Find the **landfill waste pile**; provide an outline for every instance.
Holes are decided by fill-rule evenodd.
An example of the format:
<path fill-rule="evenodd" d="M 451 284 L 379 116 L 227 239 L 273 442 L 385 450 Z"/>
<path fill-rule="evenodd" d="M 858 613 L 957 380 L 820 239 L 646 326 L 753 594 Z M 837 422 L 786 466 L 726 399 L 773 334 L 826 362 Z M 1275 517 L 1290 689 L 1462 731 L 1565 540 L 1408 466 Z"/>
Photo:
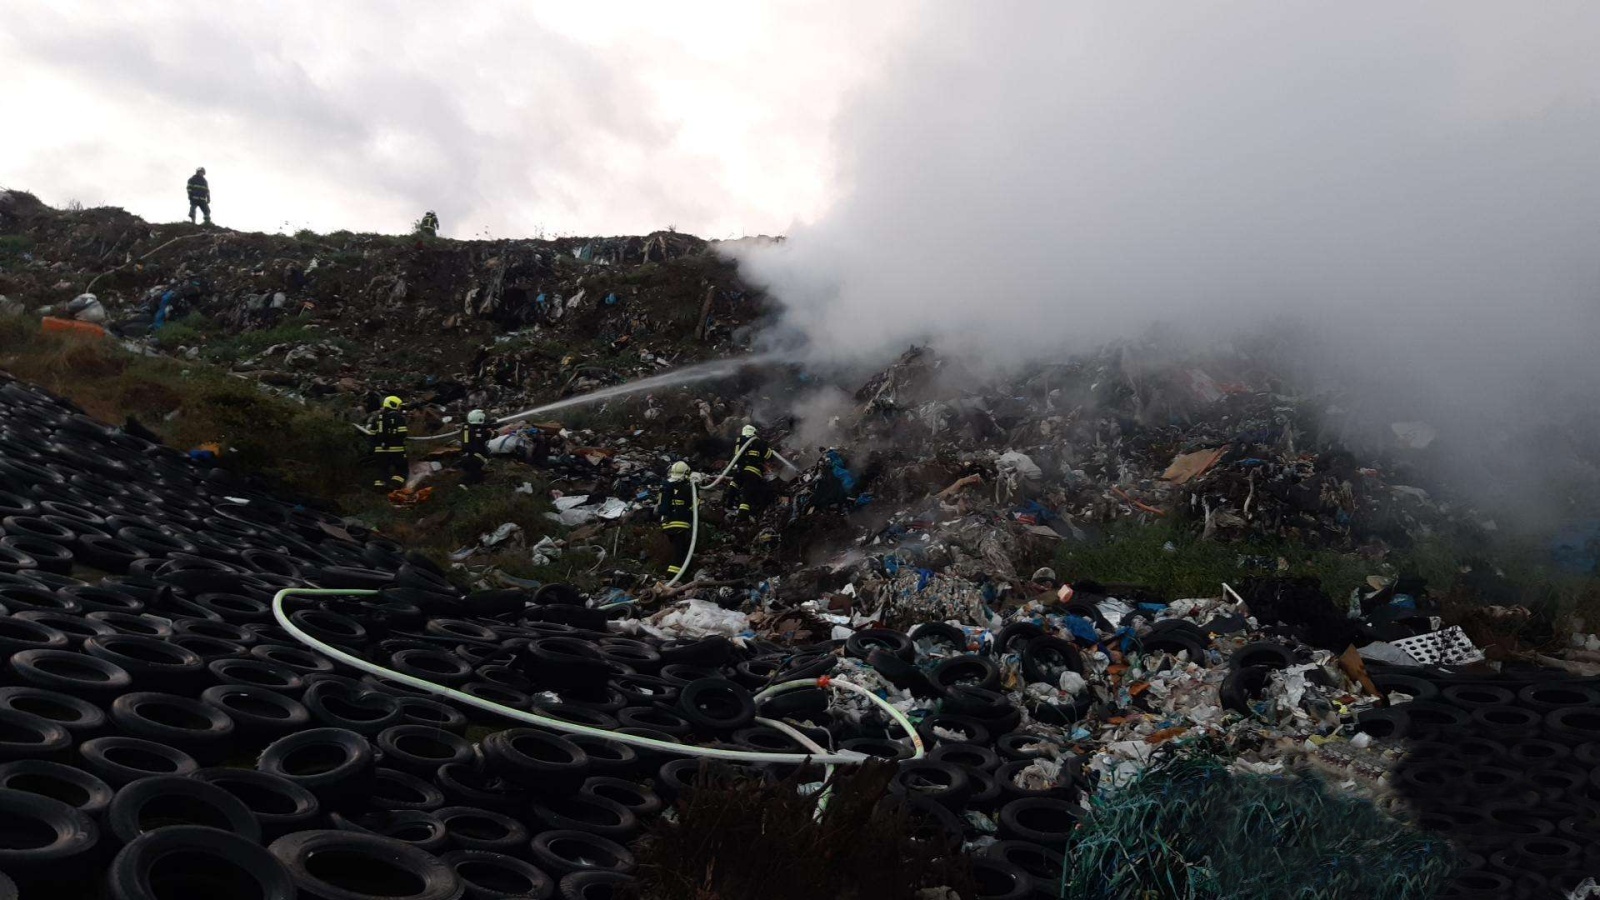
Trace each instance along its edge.
<path fill-rule="evenodd" d="M 138 885 L 228 886 L 263 896 L 546 896 L 632 882 L 636 858 L 629 842 L 709 778 L 788 778 L 802 785 L 868 755 L 897 761 L 888 796 L 932 840 L 969 857 L 975 897 L 1113 896 L 1125 859 L 1085 878 L 1077 830 L 1100 811 L 1084 801 L 1171 771 L 1162 761 L 1203 746 L 1219 771 L 1255 778 L 1316 771 L 1424 826 L 1467 835 L 1466 867 L 1446 896 L 1476 896 L 1483 883 L 1554 886 L 1593 861 L 1591 813 L 1599 799 L 1593 679 L 1541 677 L 1515 705 L 1497 679 L 1449 674 L 1477 659 L 1469 642 L 1432 633 L 1347 648 L 1348 629 L 1379 634 L 1397 595 L 1375 591 L 1361 619 L 1341 619 L 1310 586 L 1264 577 L 1206 599 L 1121 599 L 1081 583 L 975 623 L 975 606 L 944 606 L 910 629 L 859 628 L 818 602 L 761 614 L 792 617 L 787 639 L 755 627 L 753 615 L 693 597 L 652 612 L 553 583 L 530 589 L 460 591 L 434 564 L 339 518 L 284 504 L 186 456 L 87 419 L 57 399 L 13 381 L 0 388 L 4 435 L 0 440 L 0 634 L 8 660 L 0 714 L 8 723 L 0 796 L 5 817 L 56 839 L 0 850 L 0 872 L 23 885 L 82 892 L 103 881 L 116 896 L 153 896 Z M 1384 896 L 1428 896 L 1453 869 L 1446 843 L 1387 824 L 1416 850 L 1388 860 Z M 1450 806 L 1412 809 L 1392 798 L 1453 793 L 1452 777 L 1504 798 L 1488 814 L 1519 824 L 1515 839 Z M 1447 737 L 1451 758 L 1422 763 L 1407 736 L 1437 737 L 1480 722 L 1479 745 Z M 1529 734 L 1543 722 L 1542 738 L 1496 743 L 1488 735 Z M 1459 680 L 1430 701 L 1425 679 Z M 1529 761 L 1522 770 L 1492 764 L 1498 754 Z M 1193 896 L 1237 896 L 1219 869 L 1218 891 Z M 317 866 L 317 856 L 338 855 L 344 866 Z"/>
<path fill-rule="evenodd" d="M 371 395 L 400 392 L 437 404 L 507 407 L 655 373 L 668 366 L 725 354 L 761 315 L 765 302 L 705 240 L 669 231 L 634 237 L 457 241 L 411 236 L 242 233 L 208 226 L 148 223 L 118 208 L 55 211 L 25 192 L 0 190 L 0 297 L 0 314 L 43 316 L 49 328 L 113 335 L 137 352 L 213 361 L 275 393 L 303 402 L 321 402 L 358 421 Z"/>
<path fill-rule="evenodd" d="M 1494 565 L 1452 562 L 1447 583 L 1429 583 L 1400 560 L 1441 536 L 1476 551 L 1496 531 L 1493 519 L 1458 498 L 1428 464 L 1442 434 L 1426 421 L 1364 422 L 1326 395 L 1298 392 L 1268 347 L 1184 354 L 1143 342 L 989 375 L 923 347 L 854 382 L 791 358 L 748 355 L 764 302 L 708 244 L 684 235 L 496 243 L 346 235 L 265 236 L 142 222 L 117 210 L 54 211 L 12 191 L 0 197 L 0 236 L 0 309 L 143 352 L 221 366 L 265 391 L 355 421 L 385 393 L 405 392 L 412 436 L 407 486 L 390 494 L 381 520 L 288 501 L 213 452 L 172 450 L 17 380 L 0 387 L 0 640 L 5 657 L 0 808 L 59 842 L 0 850 L 0 874 L 78 896 L 457 897 L 741 896 L 747 866 L 667 867 L 676 822 L 714 807 L 849 819 L 904 846 L 900 858 L 950 861 L 879 888 L 879 897 L 976 898 L 1311 897 L 1566 897 L 1599 871 L 1600 636 L 1534 605 Z M 1160 558 L 1223 547 L 1227 574 L 1186 590 L 1120 581 L 1072 562 L 1078 549 L 1115 545 L 1132 527 L 1174 535 Z M 689 555 L 667 549 L 651 511 L 675 461 L 692 467 Z M 489 483 L 457 491 L 455 434 L 469 409 L 490 409 Z M 446 523 L 445 495 L 500 509 L 538 501 L 540 513 L 497 518 L 462 543 L 417 549 Z M 1349 583 L 1324 582 L 1290 566 L 1287 547 L 1339 553 L 1363 567 Z M 749 425 L 776 451 L 761 474 L 723 486 Z M 1577 526 L 1561 538 L 1562 564 L 1592 574 L 1595 538 Z M 866 757 L 892 763 L 882 800 L 854 807 Z M 811 805 L 750 801 L 777 786 Z"/>

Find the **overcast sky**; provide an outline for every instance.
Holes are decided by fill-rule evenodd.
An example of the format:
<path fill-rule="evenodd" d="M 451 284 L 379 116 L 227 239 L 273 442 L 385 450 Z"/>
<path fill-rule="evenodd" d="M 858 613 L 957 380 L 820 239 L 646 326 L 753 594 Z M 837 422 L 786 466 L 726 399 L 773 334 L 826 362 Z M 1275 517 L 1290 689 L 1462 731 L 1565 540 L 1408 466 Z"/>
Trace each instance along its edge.
<path fill-rule="evenodd" d="M 187 215 L 184 183 L 196 165 L 208 168 L 217 223 L 243 229 L 404 231 L 426 208 L 437 210 L 450 237 L 637 233 L 670 226 L 711 237 L 780 232 L 822 213 L 834 199 L 831 125 L 842 106 L 870 80 L 909 22 L 904 2 L 478 2 L 463 4 L 341 2 L 175 2 L 120 4 L 58 0 L 7 0 L 0 23 L 0 123 L 0 186 L 30 190 L 50 204 L 119 205 L 151 220 L 171 221 Z"/>

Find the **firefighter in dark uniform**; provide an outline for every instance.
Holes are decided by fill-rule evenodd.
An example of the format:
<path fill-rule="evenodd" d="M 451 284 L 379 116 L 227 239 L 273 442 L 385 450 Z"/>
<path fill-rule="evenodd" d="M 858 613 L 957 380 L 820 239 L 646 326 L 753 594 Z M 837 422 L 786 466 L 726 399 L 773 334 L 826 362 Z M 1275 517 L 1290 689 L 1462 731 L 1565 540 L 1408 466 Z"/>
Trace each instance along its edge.
<path fill-rule="evenodd" d="M 672 559 L 667 571 L 669 575 L 676 576 L 681 572 L 689 553 L 694 516 L 698 500 L 689 479 L 690 469 L 686 462 L 678 461 L 670 467 L 667 483 L 662 492 L 656 510 L 662 531 L 668 537 L 672 550 Z"/>
<path fill-rule="evenodd" d="M 381 408 L 373 417 L 370 429 L 372 450 L 378 462 L 378 472 L 373 486 L 386 491 L 396 490 L 405 487 L 409 474 L 406 449 L 408 429 L 401 399 L 397 396 L 388 396 L 383 399 Z"/>
<path fill-rule="evenodd" d="M 211 224 L 209 208 L 209 189 L 205 174 L 205 169 L 201 166 L 187 182 L 187 193 L 190 204 L 189 217 L 193 224 L 196 210 L 200 210 L 204 216 L 204 224 Z"/>
<path fill-rule="evenodd" d="M 430 237 L 436 237 L 439 229 L 439 220 L 434 211 L 428 210 L 421 219 L 418 225 L 418 229 L 421 234 Z"/>
<path fill-rule="evenodd" d="M 767 497 L 767 486 L 764 476 L 766 462 L 773 455 L 770 447 L 758 434 L 754 425 L 745 425 L 741 433 L 742 440 L 734 464 L 735 489 L 729 499 L 737 515 L 757 515 L 765 505 Z"/>
<path fill-rule="evenodd" d="M 480 409 L 470 411 L 467 417 L 467 424 L 463 427 L 460 438 L 462 451 L 459 464 L 464 473 L 459 484 L 463 489 L 483 482 L 488 453 L 488 442 L 493 434 L 493 428 L 488 424 L 485 412 Z"/>

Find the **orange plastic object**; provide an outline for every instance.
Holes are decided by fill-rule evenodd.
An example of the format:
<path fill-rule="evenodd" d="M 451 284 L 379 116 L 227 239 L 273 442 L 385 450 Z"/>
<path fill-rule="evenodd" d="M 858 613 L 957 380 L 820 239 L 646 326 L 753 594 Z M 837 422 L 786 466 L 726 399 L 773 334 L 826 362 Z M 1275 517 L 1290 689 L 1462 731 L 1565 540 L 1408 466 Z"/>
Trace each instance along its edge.
<path fill-rule="evenodd" d="M 97 338 L 107 336 L 104 328 L 96 324 L 52 317 L 43 317 L 41 325 L 44 332 L 69 334 Z"/>

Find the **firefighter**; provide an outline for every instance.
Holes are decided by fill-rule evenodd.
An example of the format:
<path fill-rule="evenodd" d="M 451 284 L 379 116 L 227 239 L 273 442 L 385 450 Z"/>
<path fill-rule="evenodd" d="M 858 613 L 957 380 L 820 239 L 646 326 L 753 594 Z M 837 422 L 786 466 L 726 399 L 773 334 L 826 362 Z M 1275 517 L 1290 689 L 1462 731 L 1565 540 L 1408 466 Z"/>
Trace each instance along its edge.
<path fill-rule="evenodd" d="M 199 167 L 187 183 L 187 193 L 190 204 L 189 217 L 193 224 L 195 220 L 195 214 L 197 209 L 204 214 L 204 224 L 211 224 L 209 208 L 209 189 L 204 167 Z"/>
<path fill-rule="evenodd" d="M 757 515 L 765 505 L 767 497 L 767 486 L 764 475 L 765 465 L 772 454 L 771 448 L 759 435 L 754 425 L 745 425 L 741 432 L 741 441 L 734 464 L 735 490 L 731 492 L 730 504 L 735 505 L 735 515 Z"/>
<path fill-rule="evenodd" d="M 421 234 L 430 237 L 436 237 L 439 229 L 439 220 L 434 211 L 428 210 L 418 223 L 418 229 Z"/>
<path fill-rule="evenodd" d="M 690 467 L 686 462 L 677 461 L 670 468 L 667 483 L 662 492 L 656 510 L 663 532 L 667 537 L 672 547 L 672 559 L 667 571 L 670 576 L 677 576 L 682 570 L 688 556 L 692 537 L 691 531 L 698 502 L 695 490 L 690 482 Z"/>
<path fill-rule="evenodd" d="M 392 395 L 384 398 L 380 409 L 373 417 L 370 428 L 372 450 L 378 462 L 378 472 L 373 485 L 385 492 L 400 489 L 405 486 L 409 475 L 406 450 L 408 428 L 401 398 Z"/>
<path fill-rule="evenodd" d="M 484 479 L 483 471 L 486 465 L 488 453 L 488 442 L 493 433 L 492 427 L 487 423 L 486 413 L 480 409 L 474 409 L 467 415 L 467 424 L 463 427 L 460 438 L 462 453 L 459 464 L 464 473 L 459 484 L 462 489 L 482 483 Z"/>

